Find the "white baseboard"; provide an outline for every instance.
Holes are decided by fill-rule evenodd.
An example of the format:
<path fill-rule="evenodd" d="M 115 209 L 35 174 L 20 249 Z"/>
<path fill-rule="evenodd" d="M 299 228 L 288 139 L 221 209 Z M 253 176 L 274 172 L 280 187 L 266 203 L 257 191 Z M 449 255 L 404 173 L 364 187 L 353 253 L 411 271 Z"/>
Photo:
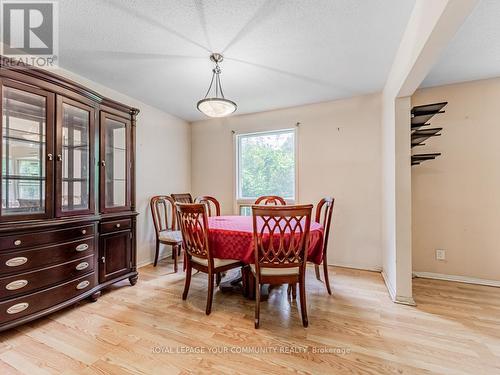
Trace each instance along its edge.
<path fill-rule="evenodd" d="M 343 263 L 335 263 L 333 264 L 329 264 L 329 266 L 335 266 L 354 269 L 364 270 L 369 271 L 380 272 L 382 276 L 390 297 L 394 303 L 408 305 L 412 306 L 416 306 L 416 304 L 412 297 L 397 296 L 394 289 L 390 283 L 384 272 L 381 269 L 381 267 L 363 266 L 356 265 Z M 153 263 L 152 259 L 138 263 L 137 268 L 144 267 Z M 171 254 L 165 254 L 160 260 L 165 258 L 171 256 Z"/>
<path fill-rule="evenodd" d="M 353 269 L 371 271 L 377 272 L 381 272 L 383 267 L 379 266 L 366 265 L 347 263 L 335 262 L 333 263 L 329 263 L 328 266 L 334 266 Z"/>
<path fill-rule="evenodd" d="M 414 271 L 413 273 L 414 277 L 440 280 L 449 281 L 459 282 L 463 283 L 480 285 L 496 287 L 500 287 L 500 281 L 484 279 L 470 277 L 457 275 L 450 275 L 437 273 L 425 272 L 418 272 Z"/>
<path fill-rule="evenodd" d="M 381 271 L 381 274 L 387 289 L 390 297 L 392 301 L 395 301 L 395 298 L 396 294 L 395 289 L 390 282 L 384 271 Z"/>
<path fill-rule="evenodd" d="M 369 271 L 377 272 L 381 272 L 382 268 L 379 266 L 363 265 L 347 263 L 340 263 L 336 262 L 334 263 L 329 263 L 328 266 L 334 266 L 353 269 Z M 137 265 L 138 268 L 146 266 L 153 263 L 154 259 L 152 257 L 151 259 L 140 262 Z M 159 260 L 167 258 L 171 256 L 171 251 L 166 251 L 163 255 L 161 254 Z"/>
<path fill-rule="evenodd" d="M 394 301 L 392 302 L 399 304 L 411 306 L 415 306 L 417 305 L 413 297 L 401 296 L 397 295 Z"/>
<path fill-rule="evenodd" d="M 137 263 L 137 268 L 141 268 L 147 266 L 151 264 L 153 264 L 153 260 L 147 260 Z"/>
<path fill-rule="evenodd" d="M 412 297 L 404 296 L 400 296 L 396 294 L 396 291 L 386 274 L 382 270 L 381 273 L 382 276 L 390 297 L 393 302 L 399 304 L 407 305 L 412 306 L 416 306 L 416 304 L 413 298 Z"/>
<path fill-rule="evenodd" d="M 153 257 L 147 260 L 144 260 L 137 263 L 137 268 L 141 268 L 154 263 L 154 254 Z M 169 250 L 161 252 L 160 251 L 160 255 L 158 261 L 160 261 L 166 258 L 170 258 L 172 255 L 171 249 L 169 249 Z"/>

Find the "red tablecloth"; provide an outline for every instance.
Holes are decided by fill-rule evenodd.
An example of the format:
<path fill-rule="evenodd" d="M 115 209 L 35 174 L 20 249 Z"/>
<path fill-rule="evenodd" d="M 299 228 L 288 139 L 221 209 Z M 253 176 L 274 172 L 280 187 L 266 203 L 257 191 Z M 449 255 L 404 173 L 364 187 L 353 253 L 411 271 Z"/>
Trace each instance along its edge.
<path fill-rule="evenodd" d="M 218 216 L 209 218 L 209 244 L 214 257 L 224 259 L 235 259 L 240 260 L 247 264 L 254 263 L 253 224 L 251 216 Z M 321 265 L 323 255 L 322 251 L 323 239 L 323 228 L 319 223 L 311 222 L 310 239 L 307 260 Z"/>

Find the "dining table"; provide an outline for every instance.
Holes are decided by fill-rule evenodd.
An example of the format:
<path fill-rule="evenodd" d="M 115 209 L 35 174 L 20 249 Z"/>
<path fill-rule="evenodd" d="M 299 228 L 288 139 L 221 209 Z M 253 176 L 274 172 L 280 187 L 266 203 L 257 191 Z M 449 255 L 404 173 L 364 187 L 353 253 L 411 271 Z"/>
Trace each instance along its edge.
<path fill-rule="evenodd" d="M 213 257 L 223 259 L 236 259 L 248 266 L 242 266 L 241 275 L 238 275 L 231 280 L 225 280 L 221 285 L 221 291 L 239 291 L 249 298 L 254 298 L 254 290 L 252 286 L 254 283 L 253 276 L 250 271 L 248 265 L 254 263 L 255 257 L 253 226 L 253 216 L 214 216 L 208 218 L 208 239 L 211 253 Z M 309 242 L 307 252 L 307 261 L 320 265 L 323 258 L 323 245 L 324 229 L 322 225 L 311 220 Z"/>

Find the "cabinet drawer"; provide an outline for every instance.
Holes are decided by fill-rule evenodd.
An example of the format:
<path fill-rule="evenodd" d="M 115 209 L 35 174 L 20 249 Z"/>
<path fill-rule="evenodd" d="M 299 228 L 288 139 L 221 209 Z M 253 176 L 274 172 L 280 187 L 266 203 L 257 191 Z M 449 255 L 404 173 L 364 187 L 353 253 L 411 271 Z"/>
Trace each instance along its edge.
<path fill-rule="evenodd" d="M 66 242 L 81 238 L 87 237 L 94 234 L 94 225 L 83 226 L 54 230 L 51 229 L 39 232 L 32 232 L 0 237 L 0 251 L 7 251 L 15 249 L 20 249 L 60 242 Z"/>
<path fill-rule="evenodd" d="M 95 285 L 95 272 L 74 280 L 37 292 L 5 301 L 0 302 L 0 324 L 29 315 L 53 306 L 62 302 L 70 299 L 92 289 Z"/>
<path fill-rule="evenodd" d="M 101 223 L 100 230 L 101 228 L 101 233 L 108 233 L 121 230 L 130 229 L 131 227 L 131 219 L 119 219 L 121 220 L 117 220 L 105 222 Z"/>
<path fill-rule="evenodd" d="M 88 256 L 94 254 L 95 242 L 95 237 L 85 239 L 51 246 L 47 246 L 29 250 L 6 253 L 0 253 L 0 274 L 17 273 L 20 271 L 32 270 L 40 267 L 62 263 Z"/>
<path fill-rule="evenodd" d="M 0 278 L 0 299 L 10 298 L 16 295 L 23 294 L 38 289 L 66 281 L 86 274 L 94 270 L 94 256 L 92 255 L 87 257 L 61 264 L 34 271 L 22 273 L 16 275 Z"/>

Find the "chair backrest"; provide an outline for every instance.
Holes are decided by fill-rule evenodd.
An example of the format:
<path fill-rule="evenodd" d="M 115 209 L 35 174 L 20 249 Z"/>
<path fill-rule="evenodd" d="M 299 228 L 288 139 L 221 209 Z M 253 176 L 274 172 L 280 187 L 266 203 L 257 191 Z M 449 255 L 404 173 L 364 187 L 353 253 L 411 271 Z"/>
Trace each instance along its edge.
<path fill-rule="evenodd" d="M 252 205 L 255 262 L 257 273 L 261 267 L 278 268 L 305 267 L 311 222 L 312 205 L 283 206 L 278 206 L 272 207 L 266 206 Z"/>
<path fill-rule="evenodd" d="M 286 205 L 286 201 L 281 197 L 277 196 L 261 196 L 256 200 L 254 204 L 257 205 Z"/>
<path fill-rule="evenodd" d="M 150 201 L 150 204 L 155 230 L 158 237 L 160 231 L 167 230 L 175 230 L 176 224 L 176 215 L 175 211 L 174 202 L 170 196 L 161 195 L 157 196 L 153 196 Z"/>
<path fill-rule="evenodd" d="M 171 196 L 176 203 L 178 202 L 181 203 L 193 203 L 193 199 L 190 193 L 178 193 L 176 194 L 171 194 Z"/>
<path fill-rule="evenodd" d="M 217 200 L 217 199 L 211 196 L 200 196 L 195 199 L 195 203 L 202 203 L 206 205 L 207 210 L 207 214 L 209 217 L 212 216 L 220 216 L 221 208 L 220 209 L 220 204 Z"/>
<path fill-rule="evenodd" d="M 316 214 L 315 221 L 321 224 L 324 228 L 324 234 L 323 249 L 327 249 L 329 235 L 332 216 L 333 215 L 334 203 L 335 199 L 332 197 L 326 197 L 321 199 L 318 204 L 316 208 Z"/>
<path fill-rule="evenodd" d="M 206 207 L 204 204 L 186 203 L 175 203 L 176 209 L 178 225 L 182 233 L 184 249 L 189 255 L 207 259 L 211 262 L 208 239 L 208 218 L 206 212 Z"/>

